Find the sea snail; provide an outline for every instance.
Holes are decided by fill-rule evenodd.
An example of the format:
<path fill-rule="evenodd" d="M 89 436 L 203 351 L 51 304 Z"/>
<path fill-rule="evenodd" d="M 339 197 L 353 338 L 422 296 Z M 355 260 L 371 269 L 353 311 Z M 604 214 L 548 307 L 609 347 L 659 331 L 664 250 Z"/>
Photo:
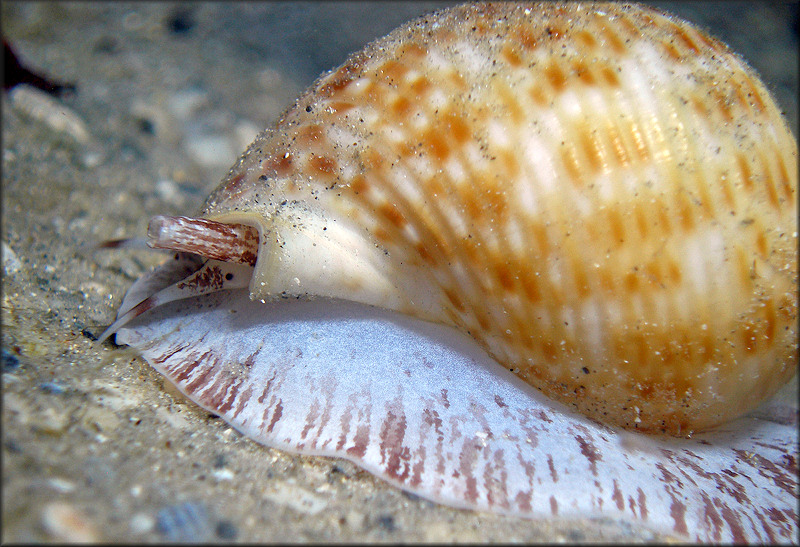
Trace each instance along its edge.
<path fill-rule="evenodd" d="M 768 398 L 797 372 L 797 144 L 763 83 L 743 61 L 720 42 L 687 23 L 653 9 L 624 4 L 499 4 L 466 5 L 444 10 L 409 23 L 351 56 L 342 66 L 320 77 L 279 120 L 275 128 L 259 135 L 207 201 L 198 218 L 156 217 L 150 224 L 151 246 L 179 251 L 177 263 L 135 285 L 106 336 L 165 301 L 248 286 L 251 299 L 271 313 L 282 299 L 332 298 L 366 304 L 455 328 L 469 335 L 498 362 L 549 397 L 604 425 L 686 437 L 733 420 Z M 237 414 L 235 391 L 218 397 L 220 405 Z M 220 359 L 202 348 L 191 354 L 192 364 Z M 177 343 L 162 351 L 162 361 L 188 347 Z"/>
<path fill-rule="evenodd" d="M 725 422 L 754 408 L 797 372 L 797 146 L 770 95 L 751 69 L 723 44 L 687 24 L 648 9 L 618 5 L 479 5 L 447 10 L 404 27 L 351 56 L 343 66 L 320 78 L 282 117 L 274 130 L 261 133 L 206 203 L 200 217 L 226 224 L 252 226 L 227 253 L 255 263 L 249 287 L 253 298 L 318 295 L 348 299 L 451 325 L 471 335 L 497 360 L 543 392 L 606 424 L 683 435 Z M 188 249 L 208 256 L 200 242 Z"/>

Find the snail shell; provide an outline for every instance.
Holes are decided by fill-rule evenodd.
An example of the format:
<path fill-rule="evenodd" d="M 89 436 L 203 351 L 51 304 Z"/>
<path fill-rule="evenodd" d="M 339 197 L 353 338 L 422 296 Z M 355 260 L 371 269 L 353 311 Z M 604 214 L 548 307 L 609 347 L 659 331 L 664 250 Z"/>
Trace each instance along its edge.
<path fill-rule="evenodd" d="M 755 407 L 797 372 L 797 145 L 771 98 L 753 71 L 723 44 L 686 23 L 648 8 L 626 5 L 500 3 L 462 6 L 420 19 L 375 42 L 320 79 L 282 117 L 274 130 L 260 134 L 207 202 L 201 216 L 214 221 L 256 227 L 259 241 L 250 292 L 258 300 L 285 296 L 327 296 L 354 300 L 453 326 L 469 334 L 500 363 L 549 396 L 607 424 L 684 435 L 727 421 Z"/>

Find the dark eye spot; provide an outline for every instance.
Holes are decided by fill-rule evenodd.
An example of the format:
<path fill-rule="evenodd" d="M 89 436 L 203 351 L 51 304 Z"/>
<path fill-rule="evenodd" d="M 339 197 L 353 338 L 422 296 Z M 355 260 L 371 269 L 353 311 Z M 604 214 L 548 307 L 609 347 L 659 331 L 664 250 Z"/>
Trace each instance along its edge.
<path fill-rule="evenodd" d="M 231 273 L 227 273 L 225 277 L 226 280 L 229 281 L 233 279 L 234 277 L 235 276 Z"/>

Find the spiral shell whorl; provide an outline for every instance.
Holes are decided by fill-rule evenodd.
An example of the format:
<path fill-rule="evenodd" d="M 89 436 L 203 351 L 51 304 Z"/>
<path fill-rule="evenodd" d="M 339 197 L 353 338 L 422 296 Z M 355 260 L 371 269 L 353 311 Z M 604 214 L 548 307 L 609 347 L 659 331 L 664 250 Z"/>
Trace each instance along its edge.
<path fill-rule="evenodd" d="M 360 254 L 386 282 L 371 288 L 353 280 L 355 299 L 457 326 L 479 340 L 494 357 L 546 393 L 605 423 L 682 435 L 725 421 L 755 406 L 794 374 L 797 367 L 797 288 L 796 241 L 797 145 L 761 81 L 728 47 L 681 21 L 639 6 L 571 4 L 489 5 L 458 7 L 415 21 L 373 44 L 315 83 L 271 132 L 256 141 L 207 203 L 205 215 L 245 219 L 269 231 L 272 221 L 302 223 L 305 215 L 324 217 L 325 226 L 365 240 Z"/>

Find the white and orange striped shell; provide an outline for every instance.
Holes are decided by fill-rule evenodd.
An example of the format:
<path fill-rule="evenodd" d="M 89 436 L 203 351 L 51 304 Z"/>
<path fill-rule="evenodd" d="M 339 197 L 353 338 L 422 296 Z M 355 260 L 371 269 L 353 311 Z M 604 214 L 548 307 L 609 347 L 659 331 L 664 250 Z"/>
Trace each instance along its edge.
<path fill-rule="evenodd" d="M 352 56 L 343 66 L 319 79 L 269 132 L 261 134 L 206 203 L 203 217 L 257 227 L 262 238 L 250 291 L 257 299 L 281 295 L 323 295 L 355 300 L 457 327 L 473 336 L 495 359 L 547 394 L 606 424 L 683 435 L 724 422 L 755 407 L 797 371 L 797 146 L 780 113 L 755 73 L 723 44 L 685 22 L 636 6 L 569 3 L 562 5 L 472 5 L 449 10 L 399 29 Z"/>

